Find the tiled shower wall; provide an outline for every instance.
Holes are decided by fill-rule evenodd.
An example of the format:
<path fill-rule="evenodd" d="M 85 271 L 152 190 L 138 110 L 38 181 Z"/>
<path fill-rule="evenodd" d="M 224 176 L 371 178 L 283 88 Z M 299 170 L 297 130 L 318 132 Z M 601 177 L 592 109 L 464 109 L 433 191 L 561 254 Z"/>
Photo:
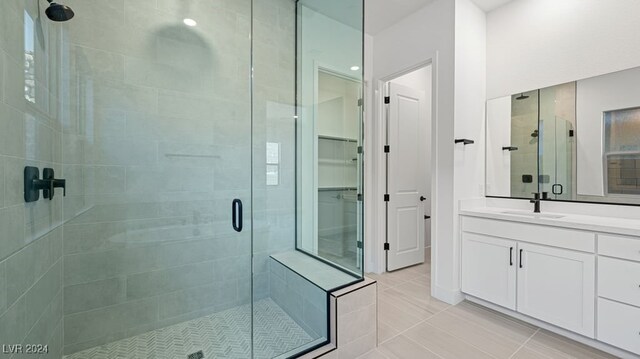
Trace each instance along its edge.
<path fill-rule="evenodd" d="M 62 40 L 61 34 L 51 24 L 37 23 L 37 1 L 10 0 L 3 2 L 0 14 L 0 114 L 0 344 L 14 345 L 27 343 L 48 345 L 50 357 L 59 357 L 62 349 L 62 208 L 61 191 L 57 191 L 53 200 L 41 199 L 37 202 L 25 204 L 23 194 L 23 170 L 26 165 L 42 168 L 51 167 L 56 171 L 57 177 L 63 176 L 60 98 L 56 89 L 63 85 L 55 69 L 58 65 L 60 52 L 58 47 Z"/>
<path fill-rule="evenodd" d="M 327 292 L 291 269 L 287 267 L 274 258 L 270 258 L 269 263 L 270 275 L 269 279 L 270 291 L 270 296 L 274 302 L 280 306 L 284 311 L 314 339 L 321 338 L 325 338 L 329 339 L 327 321 L 328 313 Z"/>
<path fill-rule="evenodd" d="M 246 216 L 251 211 L 250 190 L 253 179 L 254 201 L 255 298 L 266 297 L 269 292 L 268 255 L 294 248 L 294 47 L 295 16 L 293 0 L 258 1 L 254 6 L 254 145 L 251 149 L 250 44 L 251 19 L 250 0 L 67 1 L 77 14 L 69 24 L 55 24 L 47 20 L 37 0 L 9 0 L 0 14 L 0 117 L 0 343 L 49 343 L 54 358 L 62 351 L 64 315 L 64 352 L 69 353 L 241 304 L 250 301 L 251 222 L 245 217 L 245 231 L 239 235 L 230 229 L 230 206 L 232 198 L 243 198 Z M 54 168 L 58 177 L 67 179 L 67 196 L 25 205 L 22 196 L 22 171 L 26 164 Z M 279 183 L 274 186 L 266 186 L 265 141 L 280 144 Z M 34 45 L 34 104 L 25 97 L 25 43 Z M 191 29 L 181 23 L 186 16 L 198 20 L 198 27 Z M 251 179 L 251 150 L 255 159 Z"/>
<path fill-rule="evenodd" d="M 253 66 L 254 70 L 253 93 L 253 157 L 253 207 L 254 297 L 258 299 L 269 296 L 269 256 L 276 253 L 293 250 L 295 243 L 295 118 L 295 27 L 296 23 L 295 0 L 261 0 L 253 2 Z M 278 185 L 267 185 L 266 172 L 266 143 L 277 144 L 279 148 Z"/>
<path fill-rule="evenodd" d="M 254 154 L 255 216 L 254 249 L 263 253 L 256 256 L 255 295 L 262 298 L 268 294 L 268 270 L 261 264 L 271 252 L 293 247 L 293 118 L 292 109 L 293 79 L 294 13 L 291 1 L 260 1 L 254 10 L 256 84 L 254 102 L 254 145 L 251 149 L 251 117 L 250 56 L 251 9 L 249 0 L 203 0 L 186 2 L 177 0 L 100 2 L 77 0 L 68 2 L 79 15 L 69 27 L 70 64 L 73 87 L 70 120 L 65 127 L 65 158 L 71 158 L 67 171 L 75 182 L 84 184 L 65 201 L 66 222 L 64 233 L 65 352 L 69 353 L 250 302 L 251 290 L 251 220 L 251 150 Z M 279 186 L 265 187 L 265 144 L 266 140 L 281 143 L 281 176 Z M 245 210 L 245 231 L 239 235 L 231 229 L 231 199 L 242 198 Z M 186 28 L 181 21 L 188 16 L 199 22 L 196 28 Z M 274 68 L 274 59 L 279 59 L 279 66 Z"/>

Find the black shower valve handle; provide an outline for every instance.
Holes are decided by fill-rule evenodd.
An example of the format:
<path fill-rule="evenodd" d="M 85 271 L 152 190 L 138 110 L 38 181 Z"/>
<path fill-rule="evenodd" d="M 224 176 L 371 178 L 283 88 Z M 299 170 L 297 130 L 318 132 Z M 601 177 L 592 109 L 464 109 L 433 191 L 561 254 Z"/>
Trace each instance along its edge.
<path fill-rule="evenodd" d="M 56 188 L 62 188 L 63 190 L 63 196 L 66 196 L 66 180 L 64 179 L 53 179 L 51 182 L 52 191 L 51 192 L 51 196 L 50 200 L 53 196 L 53 189 Z"/>
<path fill-rule="evenodd" d="M 44 197 L 52 200 L 54 196 L 55 188 L 63 188 L 63 196 L 66 196 L 66 179 L 55 179 L 55 174 L 53 168 L 45 168 L 43 171 L 43 181 L 48 181 L 49 190 L 47 194 L 46 190 L 43 194 Z"/>

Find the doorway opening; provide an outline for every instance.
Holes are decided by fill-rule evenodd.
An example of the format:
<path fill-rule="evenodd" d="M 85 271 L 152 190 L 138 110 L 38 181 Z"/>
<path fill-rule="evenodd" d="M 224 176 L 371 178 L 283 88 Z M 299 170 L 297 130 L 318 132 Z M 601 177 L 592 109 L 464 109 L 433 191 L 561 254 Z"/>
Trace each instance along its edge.
<path fill-rule="evenodd" d="M 428 64 L 390 79 L 383 84 L 384 97 L 381 115 L 384 143 L 381 163 L 385 171 L 384 194 L 385 229 L 383 246 L 386 271 L 393 271 L 423 263 L 431 244 L 431 167 L 432 155 L 431 151 L 432 117 L 432 65 Z"/>

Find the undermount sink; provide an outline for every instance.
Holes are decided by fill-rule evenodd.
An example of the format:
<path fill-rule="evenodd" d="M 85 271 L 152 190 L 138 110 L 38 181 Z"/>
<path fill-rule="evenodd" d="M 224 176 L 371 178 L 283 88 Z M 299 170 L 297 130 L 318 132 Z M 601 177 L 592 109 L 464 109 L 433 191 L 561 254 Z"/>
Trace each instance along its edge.
<path fill-rule="evenodd" d="M 521 211 L 503 211 L 500 213 L 507 214 L 516 215 L 529 217 L 534 218 L 542 218 L 553 219 L 557 219 L 565 217 L 564 215 L 550 214 L 541 213 L 537 213 Z"/>

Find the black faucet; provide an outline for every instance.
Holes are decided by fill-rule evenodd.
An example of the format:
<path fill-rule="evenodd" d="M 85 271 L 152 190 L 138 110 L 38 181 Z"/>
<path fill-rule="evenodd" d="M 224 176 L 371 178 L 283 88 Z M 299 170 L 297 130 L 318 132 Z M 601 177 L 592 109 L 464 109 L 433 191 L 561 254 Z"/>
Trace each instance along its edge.
<path fill-rule="evenodd" d="M 529 202 L 534 204 L 534 213 L 540 213 L 541 211 L 540 206 L 541 202 L 540 197 L 540 193 L 532 193 L 534 194 L 534 198 Z"/>

